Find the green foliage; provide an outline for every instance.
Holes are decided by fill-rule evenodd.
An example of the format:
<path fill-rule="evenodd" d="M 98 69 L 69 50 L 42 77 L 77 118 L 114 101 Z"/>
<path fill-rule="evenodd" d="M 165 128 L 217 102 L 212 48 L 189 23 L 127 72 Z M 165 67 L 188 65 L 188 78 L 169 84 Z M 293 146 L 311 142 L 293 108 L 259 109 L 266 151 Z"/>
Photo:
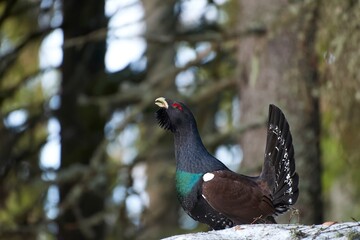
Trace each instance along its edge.
<path fill-rule="evenodd" d="M 5 208 L 0 210 L 0 220 L 3 228 L 8 228 L 16 226 L 21 222 L 24 224 L 31 224 L 37 221 L 42 217 L 42 212 L 41 208 L 44 196 L 46 192 L 44 190 L 46 189 L 44 185 L 41 181 L 36 181 L 28 183 L 16 181 L 16 176 L 13 176 L 13 182 L 8 179 L 8 183 L 11 184 L 11 182 L 17 184 L 11 190 L 10 194 L 4 200 Z"/>
<path fill-rule="evenodd" d="M 2 117 L 0 127 L 0 142 L 1 146 L 0 155 L 1 170 L 0 177 L 1 186 L 0 213 L 0 223 L 1 227 L 0 238 L 5 235 L 7 239 L 16 239 L 15 230 L 24 228 L 37 224 L 44 219 L 44 198 L 46 194 L 48 184 L 41 179 L 42 171 L 39 167 L 39 161 L 40 151 L 47 138 L 47 117 L 44 113 L 44 104 L 46 100 L 41 86 L 39 64 L 39 48 L 42 38 L 37 36 L 30 37 L 38 28 L 38 4 L 30 1 L 18 0 L 20 1 L 2 1 L 0 7 L 2 16 L 0 43 L 1 52 L 0 83 L 0 116 Z M 9 121 L 8 116 L 17 111 L 21 112 L 24 118 L 24 122 L 17 125 Z"/>

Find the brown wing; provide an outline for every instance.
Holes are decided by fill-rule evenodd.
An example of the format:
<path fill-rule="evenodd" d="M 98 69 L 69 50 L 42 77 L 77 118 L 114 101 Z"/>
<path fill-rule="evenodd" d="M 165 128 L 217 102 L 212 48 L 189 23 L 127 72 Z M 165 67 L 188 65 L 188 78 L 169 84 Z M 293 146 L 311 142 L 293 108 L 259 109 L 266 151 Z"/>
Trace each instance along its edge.
<path fill-rule="evenodd" d="M 237 224 L 252 223 L 261 218 L 264 218 L 276 212 L 270 199 L 261 189 L 256 182 L 249 178 L 229 171 L 220 171 L 208 173 L 207 178 L 203 178 L 202 189 L 202 195 L 209 204 L 216 210 L 222 213 L 231 219 Z"/>

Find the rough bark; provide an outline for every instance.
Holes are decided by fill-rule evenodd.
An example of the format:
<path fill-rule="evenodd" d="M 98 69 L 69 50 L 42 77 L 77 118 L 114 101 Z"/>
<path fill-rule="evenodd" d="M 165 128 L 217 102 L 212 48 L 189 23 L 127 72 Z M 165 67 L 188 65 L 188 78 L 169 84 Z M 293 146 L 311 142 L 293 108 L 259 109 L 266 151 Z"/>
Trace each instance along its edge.
<path fill-rule="evenodd" d="M 360 41 L 359 23 L 360 19 L 360 1 L 340 1 L 332 0 L 322 4 L 320 14 L 321 18 L 317 46 L 321 67 L 322 91 L 321 106 L 323 114 L 323 128 L 322 140 L 324 173 L 323 178 L 326 207 L 325 218 L 340 221 L 345 221 L 351 218 L 360 219 L 360 207 L 358 203 L 360 195 L 360 177 L 359 173 L 360 163 L 360 150 L 358 146 L 360 139 L 359 129 L 360 123 L 360 73 L 359 69 L 360 63 L 360 50 L 358 46 Z"/>
<path fill-rule="evenodd" d="M 150 200 L 150 205 L 143 215 L 143 219 L 144 229 L 140 237 L 142 239 L 157 239 L 178 228 L 178 218 L 179 206 L 176 199 L 174 179 L 175 165 L 172 136 L 169 132 L 165 137 L 161 139 L 157 147 L 152 149 L 152 152 L 148 154 L 147 165 L 147 174 L 148 178 L 147 185 L 147 190 Z M 174 92 L 174 85 L 175 71 L 168 71 L 174 68 L 175 48 L 173 42 L 164 43 L 148 41 L 148 46 L 146 54 L 147 60 L 147 72 L 146 81 L 163 90 L 164 95 L 171 96 L 169 92 Z M 145 14 L 147 34 L 149 35 L 160 36 L 164 35 L 169 36 L 174 35 L 176 30 L 177 17 L 174 12 L 175 0 L 161 1 L 163 0 L 150 1 L 144 0 L 143 3 Z M 141 138 L 145 139 L 149 136 L 153 135 L 157 128 L 153 113 L 145 116 L 144 122 L 147 127 Z M 164 71 L 173 72 L 173 74 L 169 74 L 159 78 Z"/>
<path fill-rule="evenodd" d="M 241 98 L 242 124 L 246 124 L 266 115 L 269 103 L 273 103 L 282 108 L 289 121 L 293 136 L 297 169 L 300 176 L 300 196 L 296 206 L 300 211 L 300 223 L 320 223 L 322 219 L 321 183 L 320 179 L 321 173 L 319 140 L 320 134 L 320 118 L 319 111 L 317 65 L 314 44 L 316 29 L 317 6 L 309 4 L 298 4 L 293 6 L 304 13 L 296 15 L 301 19 L 292 20 L 287 10 L 290 5 L 287 1 L 280 0 L 266 1 L 244 1 L 240 0 L 241 10 L 239 21 L 239 27 L 246 27 L 254 23 L 266 25 L 268 33 L 266 37 L 253 37 L 241 40 L 239 47 L 239 62 L 241 70 L 239 90 Z M 241 142 L 244 152 L 244 167 L 260 171 L 263 158 L 266 132 L 266 128 L 247 132 L 241 137 Z"/>
<path fill-rule="evenodd" d="M 97 42 L 87 42 L 82 45 L 64 48 L 63 62 L 61 68 L 62 73 L 61 92 L 60 96 L 61 100 L 61 105 L 57 115 L 61 126 L 61 169 L 65 169 L 74 164 L 90 165 L 90 160 L 102 139 L 106 118 L 100 114 L 98 106 L 94 106 L 90 105 L 82 106 L 78 104 L 78 99 L 81 94 L 91 96 L 95 96 L 103 93 L 99 86 L 99 81 L 98 76 L 104 73 L 104 59 L 106 47 L 105 40 Z M 105 182 L 96 183 L 91 186 L 83 186 L 77 200 L 68 198 L 74 197 L 73 190 L 81 183 L 83 179 L 79 179 L 75 182 L 70 182 L 60 186 L 60 207 L 65 206 L 65 202 L 73 202 L 65 209 L 59 209 L 64 211 L 58 220 L 59 228 L 58 239 L 102 239 L 104 232 L 104 221 L 100 221 L 94 225 L 84 226 L 82 221 L 87 218 L 102 211 L 104 207 L 104 198 Z M 64 0 L 63 5 L 63 20 L 64 43 L 73 38 L 86 35 L 93 31 L 107 26 L 107 20 L 104 15 L 104 7 L 105 1 L 69 0 Z"/>

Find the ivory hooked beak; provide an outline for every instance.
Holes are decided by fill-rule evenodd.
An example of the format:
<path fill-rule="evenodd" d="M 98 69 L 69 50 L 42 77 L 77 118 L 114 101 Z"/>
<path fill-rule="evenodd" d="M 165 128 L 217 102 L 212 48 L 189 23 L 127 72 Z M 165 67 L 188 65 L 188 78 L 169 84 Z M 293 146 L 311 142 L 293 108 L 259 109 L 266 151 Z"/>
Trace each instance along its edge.
<path fill-rule="evenodd" d="M 160 107 L 163 108 L 169 109 L 168 108 L 168 103 L 167 103 L 165 98 L 164 97 L 160 97 L 156 99 L 155 100 L 155 104 Z"/>

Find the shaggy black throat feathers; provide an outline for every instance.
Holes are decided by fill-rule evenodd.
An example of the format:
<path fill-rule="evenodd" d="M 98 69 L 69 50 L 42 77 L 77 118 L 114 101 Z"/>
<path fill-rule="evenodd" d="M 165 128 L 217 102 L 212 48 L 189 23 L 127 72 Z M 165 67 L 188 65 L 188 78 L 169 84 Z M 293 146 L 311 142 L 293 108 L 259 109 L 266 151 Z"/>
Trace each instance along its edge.
<path fill-rule="evenodd" d="M 170 131 L 174 134 L 176 166 L 176 188 L 179 200 L 184 210 L 194 219 L 208 225 L 213 229 L 221 229 L 241 224 L 260 223 L 275 223 L 274 216 L 286 212 L 297 200 L 299 192 L 298 187 L 299 178 L 295 170 L 294 150 L 288 122 L 280 109 L 273 105 L 269 105 L 269 116 L 267 130 L 267 138 L 262 173 L 257 177 L 251 177 L 235 173 L 230 170 L 221 162 L 209 153 L 203 144 L 199 134 L 194 116 L 185 104 L 161 97 L 155 100 L 155 104 L 160 107 L 156 114 L 160 127 Z"/>

